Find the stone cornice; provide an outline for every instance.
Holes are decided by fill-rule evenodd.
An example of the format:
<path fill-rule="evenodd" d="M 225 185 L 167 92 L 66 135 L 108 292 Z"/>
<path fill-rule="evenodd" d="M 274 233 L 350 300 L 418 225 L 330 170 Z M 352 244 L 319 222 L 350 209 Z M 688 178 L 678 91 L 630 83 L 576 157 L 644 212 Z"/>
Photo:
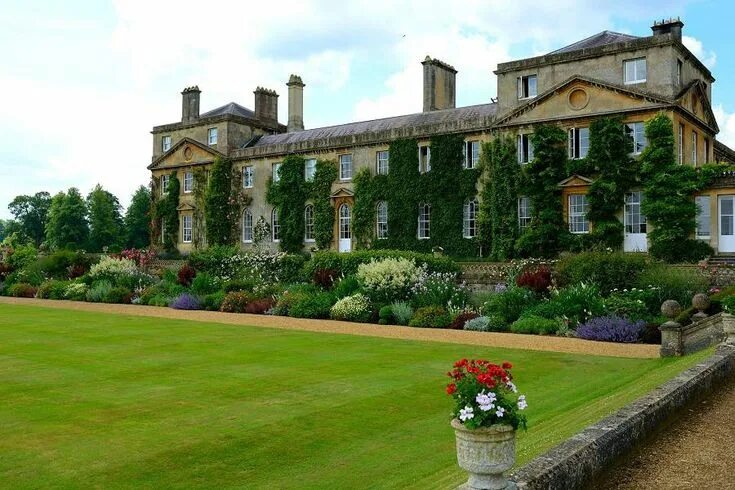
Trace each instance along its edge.
<path fill-rule="evenodd" d="M 159 134 L 165 132 L 188 129 L 201 126 L 211 125 L 216 123 L 225 121 L 230 122 L 234 122 L 273 132 L 286 132 L 287 127 L 279 123 L 274 124 L 269 122 L 265 122 L 255 118 L 251 118 L 230 114 L 223 114 L 215 116 L 200 118 L 190 122 L 179 122 L 156 126 L 151 130 L 151 134 Z"/>

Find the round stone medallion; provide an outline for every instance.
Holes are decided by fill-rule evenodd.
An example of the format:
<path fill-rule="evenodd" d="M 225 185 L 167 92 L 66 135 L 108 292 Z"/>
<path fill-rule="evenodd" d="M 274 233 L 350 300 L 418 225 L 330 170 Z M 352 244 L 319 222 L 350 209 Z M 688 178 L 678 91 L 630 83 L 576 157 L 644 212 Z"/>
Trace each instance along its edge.
<path fill-rule="evenodd" d="M 193 153 L 193 152 L 191 148 L 187 146 L 184 150 L 184 159 L 188 161 L 192 159 Z"/>
<path fill-rule="evenodd" d="M 588 105 L 589 101 L 589 96 L 587 92 L 582 88 L 577 87 L 571 90 L 568 96 L 568 103 L 570 107 L 574 110 L 580 110 L 584 108 Z"/>

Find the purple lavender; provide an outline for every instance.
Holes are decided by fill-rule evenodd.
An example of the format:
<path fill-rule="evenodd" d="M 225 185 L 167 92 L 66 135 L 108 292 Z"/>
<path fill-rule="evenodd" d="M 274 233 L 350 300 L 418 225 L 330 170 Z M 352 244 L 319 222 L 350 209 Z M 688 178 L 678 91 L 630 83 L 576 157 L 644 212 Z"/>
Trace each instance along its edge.
<path fill-rule="evenodd" d="M 630 322 L 630 320 L 616 316 L 605 316 L 603 317 L 595 317 L 577 327 L 576 331 L 577 337 L 589 340 L 630 343 L 638 342 L 645 328 L 645 321 Z"/>
<path fill-rule="evenodd" d="M 171 308 L 182 310 L 197 310 L 201 309 L 201 303 L 197 296 L 187 293 L 183 293 L 172 301 L 170 304 Z"/>

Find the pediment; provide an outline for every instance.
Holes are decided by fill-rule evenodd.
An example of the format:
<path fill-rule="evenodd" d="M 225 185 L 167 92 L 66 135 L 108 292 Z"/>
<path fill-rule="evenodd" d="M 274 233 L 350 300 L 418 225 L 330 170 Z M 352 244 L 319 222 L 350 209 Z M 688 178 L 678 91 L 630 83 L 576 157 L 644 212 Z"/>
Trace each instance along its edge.
<path fill-rule="evenodd" d="M 558 187 L 573 187 L 588 186 L 592 184 L 593 180 L 587 177 L 575 174 L 558 183 Z"/>
<path fill-rule="evenodd" d="M 166 152 L 160 156 L 149 165 L 148 170 L 154 169 L 171 168 L 194 165 L 199 165 L 213 162 L 216 157 L 224 157 L 224 154 L 216 150 L 190 138 L 185 137 L 174 145 Z"/>
<path fill-rule="evenodd" d="M 339 188 L 339 189 L 332 193 L 329 197 L 333 199 L 343 197 L 352 197 L 354 196 L 354 192 L 349 189 L 345 188 Z"/>
<path fill-rule="evenodd" d="M 502 117 L 496 123 L 495 127 L 533 124 L 546 121 L 600 115 L 645 109 L 659 109 L 671 106 L 673 101 L 625 87 L 582 77 L 574 77 L 551 89 Z"/>
<path fill-rule="evenodd" d="M 681 91 L 677 97 L 677 100 L 682 108 L 714 130 L 716 134 L 719 130 L 704 83 L 697 79 L 691 83 Z"/>
<path fill-rule="evenodd" d="M 190 203 L 186 202 L 182 202 L 176 207 L 177 211 L 191 211 L 196 209 L 196 207 Z"/>

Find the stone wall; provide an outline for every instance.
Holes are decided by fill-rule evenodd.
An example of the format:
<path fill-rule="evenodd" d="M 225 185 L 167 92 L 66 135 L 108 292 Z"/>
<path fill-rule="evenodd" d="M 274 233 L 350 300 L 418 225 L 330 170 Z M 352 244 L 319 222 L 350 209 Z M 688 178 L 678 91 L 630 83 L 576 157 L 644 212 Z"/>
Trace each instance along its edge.
<path fill-rule="evenodd" d="M 725 313 L 719 313 L 685 326 L 669 322 L 660 327 L 662 333 L 661 356 L 665 357 L 687 355 L 717 344 L 725 339 L 724 327 L 727 322 L 735 322 L 735 317 Z"/>

